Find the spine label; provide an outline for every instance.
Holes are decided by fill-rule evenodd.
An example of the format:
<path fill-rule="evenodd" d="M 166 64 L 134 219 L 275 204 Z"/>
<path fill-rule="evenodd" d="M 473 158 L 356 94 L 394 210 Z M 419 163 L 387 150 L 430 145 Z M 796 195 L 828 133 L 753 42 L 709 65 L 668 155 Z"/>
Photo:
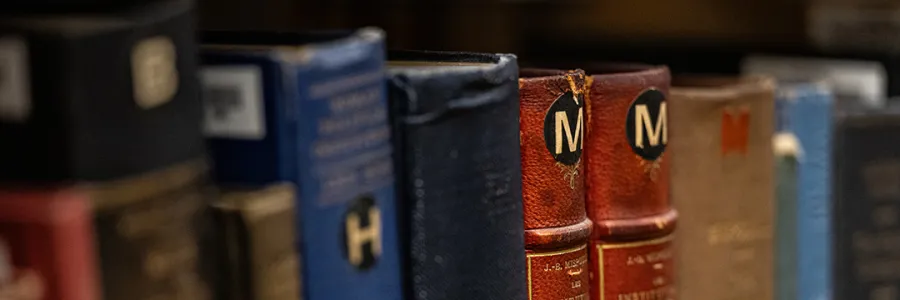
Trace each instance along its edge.
<path fill-rule="evenodd" d="M 528 268 L 528 280 L 529 300 L 588 300 L 589 281 L 587 266 L 588 255 L 586 245 L 582 245 L 575 248 L 550 252 L 534 252 L 530 250 L 526 252 Z"/>
<path fill-rule="evenodd" d="M 670 300 L 676 298 L 673 263 L 672 236 L 670 235 L 659 239 L 626 243 L 604 243 L 597 241 L 592 242 L 593 250 L 591 272 L 591 279 L 595 284 L 592 295 L 592 300 Z"/>

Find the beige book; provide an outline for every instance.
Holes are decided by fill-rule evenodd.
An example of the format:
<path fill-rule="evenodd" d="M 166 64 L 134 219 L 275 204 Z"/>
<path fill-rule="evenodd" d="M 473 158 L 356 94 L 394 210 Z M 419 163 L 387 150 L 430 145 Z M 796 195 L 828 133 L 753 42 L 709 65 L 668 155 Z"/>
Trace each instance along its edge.
<path fill-rule="evenodd" d="M 676 233 L 676 268 L 679 299 L 698 300 L 767 300 L 773 297 L 773 252 L 774 194 L 772 137 L 774 133 L 774 84 L 771 79 L 762 77 L 677 77 L 673 80 L 670 103 L 671 133 L 669 144 L 672 153 L 671 178 L 671 197 L 681 215 Z"/>

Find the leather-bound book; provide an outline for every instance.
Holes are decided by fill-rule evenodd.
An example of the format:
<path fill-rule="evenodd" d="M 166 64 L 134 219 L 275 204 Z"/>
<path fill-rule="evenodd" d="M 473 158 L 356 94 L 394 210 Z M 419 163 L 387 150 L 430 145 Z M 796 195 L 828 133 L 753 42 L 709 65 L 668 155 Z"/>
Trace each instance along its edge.
<path fill-rule="evenodd" d="M 833 226 L 834 246 L 834 299 L 859 299 L 882 300 L 900 298 L 900 219 L 900 117 L 900 107 L 893 105 L 882 109 L 866 109 L 855 107 L 839 107 L 834 123 L 834 164 L 833 187 L 835 222 Z"/>
<path fill-rule="evenodd" d="M 676 269 L 678 298 L 695 300 L 714 299 L 773 299 L 773 260 L 774 192 L 772 139 L 774 134 L 774 81 L 764 77 L 676 77 L 672 83 L 669 111 L 671 132 L 668 152 L 672 153 L 671 168 L 671 197 L 680 215 L 676 239 Z"/>
<path fill-rule="evenodd" d="M 96 258 L 90 203 L 85 193 L 76 189 L 30 188 L 6 188 L 0 192 L 0 299 L 69 300 L 92 300 L 101 298 Z"/>
<path fill-rule="evenodd" d="M 390 51 L 388 55 L 389 90 L 394 130 L 396 170 L 401 211 L 402 244 L 405 259 L 407 299 L 429 300 L 482 299 L 527 299 L 527 290 L 524 245 L 519 127 L 518 69 L 516 56 L 499 54 L 405 51 Z"/>
<path fill-rule="evenodd" d="M 295 250 L 295 187 L 289 183 L 278 183 L 260 187 L 222 187 L 219 199 L 212 204 L 217 225 L 219 257 L 218 263 L 223 267 L 219 285 L 220 299 L 243 300 L 295 300 L 301 297 L 298 267 L 298 254 Z"/>
<path fill-rule="evenodd" d="M 794 198 L 780 196 L 777 200 L 776 245 L 777 280 L 775 284 L 777 299 L 793 300 L 800 299 L 828 299 L 832 293 L 832 264 L 831 241 L 832 237 L 831 184 L 832 168 L 833 98 L 829 89 L 824 85 L 814 82 L 781 81 L 776 98 L 777 132 L 774 146 L 782 155 L 776 159 L 780 166 L 776 175 L 779 188 L 792 182 L 796 184 Z M 784 178 L 793 171 L 797 178 Z M 791 160 L 796 161 L 796 166 L 789 166 Z"/>
<path fill-rule="evenodd" d="M 166 299 L 187 299 L 202 300 L 213 299 L 212 278 L 216 271 L 210 258 L 221 249 L 211 248 L 211 221 L 207 204 L 210 196 L 206 183 L 206 163 L 195 161 L 108 182 L 83 185 L 89 195 L 94 211 L 94 224 L 104 299 L 126 299 L 143 300 Z"/>
<path fill-rule="evenodd" d="M 587 117 L 585 107 L 590 80 L 582 70 L 564 71 L 541 69 L 523 69 L 520 73 L 520 118 L 525 240 L 529 299 L 539 300 L 562 299 L 589 299 L 589 279 L 587 242 L 591 232 L 592 222 L 586 217 L 584 195 L 584 183 L 583 144 Z"/>
<path fill-rule="evenodd" d="M 669 69 L 664 66 L 651 66 L 620 64 L 596 64 L 584 68 L 592 77 L 586 105 L 585 161 L 587 214 L 594 224 L 590 246 L 591 299 L 673 299 L 675 295 L 675 271 L 673 267 L 672 236 L 677 216 L 669 201 L 669 167 L 672 161 L 671 153 L 667 149 L 668 136 L 667 107 L 670 79 Z"/>
<path fill-rule="evenodd" d="M 119 11 L 98 13 L 18 14 L 0 18 L 0 109 L 0 140 L 4 141 L 4 147 L 0 147 L 0 181 L 10 182 L 102 181 L 149 172 L 157 168 L 196 159 L 204 155 L 201 127 L 202 114 L 197 77 L 194 6 L 192 0 L 161 0 Z"/>
<path fill-rule="evenodd" d="M 205 129 L 214 162 L 213 175 L 219 185 L 259 186 L 290 181 L 297 188 L 295 237 L 302 283 L 304 299 L 315 300 L 350 299 L 402 300 L 402 284 L 391 133 L 386 95 L 384 34 L 380 29 L 367 28 L 350 31 L 289 33 L 271 32 L 208 32 L 204 34 L 203 68 L 201 75 L 204 87 Z"/>

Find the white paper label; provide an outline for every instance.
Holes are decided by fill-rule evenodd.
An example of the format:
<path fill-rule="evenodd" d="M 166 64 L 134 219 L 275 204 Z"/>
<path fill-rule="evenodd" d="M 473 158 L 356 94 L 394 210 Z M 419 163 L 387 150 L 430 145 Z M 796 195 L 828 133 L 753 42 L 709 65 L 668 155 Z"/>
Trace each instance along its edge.
<path fill-rule="evenodd" d="M 778 80 L 800 80 L 821 81 L 829 86 L 832 90 L 834 95 L 840 98 L 858 99 L 867 106 L 880 107 L 886 105 L 887 95 L 887 76 L 885 68 L 879 62 L 865 61 L 783 57 L 765 56 L 749 56 L 742 63 L 742 72 L 746 74 L 763 74 L 771 76 Z"/>
<path fill-rule="evenodd" d="M 261 139 L 265 137 L 265 121 L 262 84 L 262 75 L 259 67 L 251 65 L 236 65 L 234 66 L 206 66 L 201 71 L 201 78 L 203 86 L 204 112 L 205 123 L 204 130 L 206 136 L 245 139 Z"/>
<path fill-rule="evenodd" d="M 28 54 L 27 46 L 23 40 L 17 38 L 5 37 L 0 39 L 0 121 L 15 122 L 23 122 L 29 117 L 31 110 L 30 80 Z"/>

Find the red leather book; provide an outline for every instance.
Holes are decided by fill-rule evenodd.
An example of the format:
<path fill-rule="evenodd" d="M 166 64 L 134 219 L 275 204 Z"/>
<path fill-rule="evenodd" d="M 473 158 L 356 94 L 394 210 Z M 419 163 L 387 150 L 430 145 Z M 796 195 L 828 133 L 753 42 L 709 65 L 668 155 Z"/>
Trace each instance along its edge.
<path fill-rule="evenodd" d="M 50 300 L 92 300 L 99 299 L 92 220 L 90 206 L 85 194 L 73 189 L 54 190 L 50 189 L 5 189 L 0 192 L 0 299 L 33 300 L 41 299 Z"/>
<path fill-rule="evenodd" d="M 591 229 L 591 222 L 586 218 L 584 196 L 584 171 L 582 154 L 586 113 L 584 108 L 587 78 L 582 70 L 567 71 L 525 69 L 520 72 L 520 139 L 522 163 L 524 219 L 529 300 L 557 300 L 561 299 L 584 300 L 589 297 L 587 261 L 587 242 Z"/>
<path fill-rule="evenodd" d="M 591 300 L 620 299 L 675 299 L 675 291 L 671 235 L 678 215 L 670 204 L 668 195 L 670 154 L 666 152 L 667 134 L 666 101 L 670 84 L 669 70 L 665 66 L 617 65 L 597 65 L 586 69 L 592 77 L 587 104 L 588 118 L 585 144 L 587 212 L 594 225 L 590 246 Z"/>

